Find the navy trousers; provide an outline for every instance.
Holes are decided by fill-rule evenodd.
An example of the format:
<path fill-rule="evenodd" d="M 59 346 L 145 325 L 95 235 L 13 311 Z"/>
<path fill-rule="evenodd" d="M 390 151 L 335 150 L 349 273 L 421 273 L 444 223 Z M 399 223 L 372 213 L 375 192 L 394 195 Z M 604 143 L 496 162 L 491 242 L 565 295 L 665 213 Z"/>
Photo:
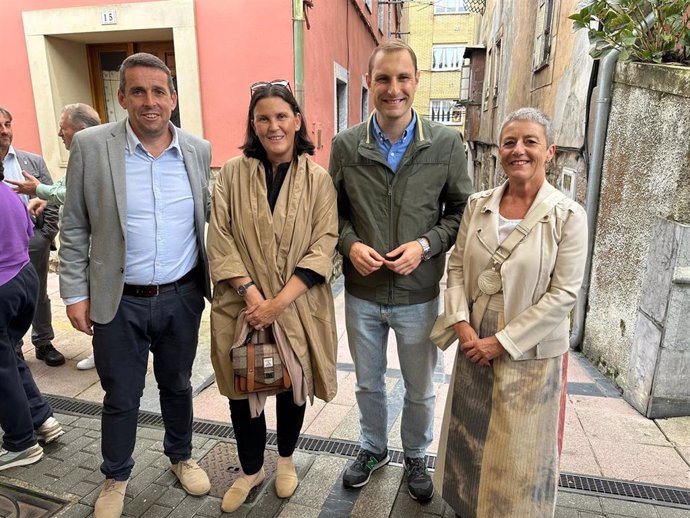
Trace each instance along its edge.
<path fill-rule="evenodd" d="M 17 357 L 14 347 L 30 327 L 35 312 L 39 287 L 39 278 L 30 262 L 12 279 L 0 287 L 0 402 L 0 425 L 4 431 L 3 448 L 9 451 L 21 451 L 37 443 L 33 432 L 52 415 L 52 409 L 40 392 L 34 381 L 30 371 L 23 359 Z"/>
<path fill-rule="evenodd" d="M 203 288 L 200 280 L 193 280 L 171 291 L 152 297 L 143 297 L 123 295 L 117 312 L 113 320 L 107 324 L 94 324 L 93 346 L 95 363 L 105 395 L 103 405 L 101 441 L 103 460 L 101 471 L 109 479 L 128 480 L 134 465 L 132 455 L 135 444 L 139 406 L 145 383 L 149 352 L 153 353 L 153 368 L 160 395 L 160 404 L 165 427 L 164 451 L 173 464 L 191 458 L 192 422 L 193 418 L 191 376 L 192 367 L 196 352 L 201 315 L 204 308 Z"/>

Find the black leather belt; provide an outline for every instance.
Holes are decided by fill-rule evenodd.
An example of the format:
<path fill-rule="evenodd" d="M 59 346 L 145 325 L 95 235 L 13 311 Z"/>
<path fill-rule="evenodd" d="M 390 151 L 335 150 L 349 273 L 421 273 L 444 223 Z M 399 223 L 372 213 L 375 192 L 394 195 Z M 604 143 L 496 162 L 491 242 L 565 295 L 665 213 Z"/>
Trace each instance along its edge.
<path fill-rule="evenodd" d="M 167 292 L 172 291 L 193 281 L 196 277 L 197 268 L 195 267 L 177 281 L 170 283 L 158 285 L 138 285 L 124 284 L 123 293 L 125 295 L 141 297 L 154 297 Z"/>

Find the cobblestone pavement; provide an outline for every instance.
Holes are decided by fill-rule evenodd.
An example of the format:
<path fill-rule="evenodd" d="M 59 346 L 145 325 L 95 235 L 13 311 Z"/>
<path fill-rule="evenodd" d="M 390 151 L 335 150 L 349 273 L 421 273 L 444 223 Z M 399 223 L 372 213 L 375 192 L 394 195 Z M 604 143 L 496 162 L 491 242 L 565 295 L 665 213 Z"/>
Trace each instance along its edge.
<path fill-rule="evenodd" d="M 271 518 L 392 517 L 455 517 L 454 513 L 437 495 L 429 504 L 421 505 L 413 501 L 407 494 L 403 467 L 396 465 L 389 465 L 377 471 L 369 484 L 360 490 L 347 490 L 342 487 L 341 475 L 351 459 L 347 457 L 296 451 L 295 460 L 301 483 L 292 498 L 284 500 L 275 497 L 272 476 L 252 496 L 252 501 L 231 514 L 221 513 L 219 496 L 192 497 L 184 492 L 169 469 L 169 462 L 163 453 L 162 428 L 139 426 L 135 457 L 136 464 L 126 492 L 124 516 L 148 518 L 231 517 Z M 0 517 L 51 516 L 40 510 L 58 504 L 58 517 L 79 518 L 91 516 L 103 477 L 100 472 L 100 423 L 99 419 L 56 414 L 67 433 L 56 442 L 45 447 L 46 456 L 39 462 L 31 466 L 8 469 L 0 474 Z M 597 495 L 561 490 L 558 496 L 556 518 L 632 517 L 643 518 L 673 518 L 690 517 L 690 510 L 603 497 Z M 193 456 L 203 464 L 218 444 L 233 444 L 214 438 L 195 435 Z M 3 513 L 2 501 L 17 502 L 24 514 Z M 27 494 L 40 495 L 49 502 L 33 501 Z M 221 487 L 220 496 L 228 488 Z"/>

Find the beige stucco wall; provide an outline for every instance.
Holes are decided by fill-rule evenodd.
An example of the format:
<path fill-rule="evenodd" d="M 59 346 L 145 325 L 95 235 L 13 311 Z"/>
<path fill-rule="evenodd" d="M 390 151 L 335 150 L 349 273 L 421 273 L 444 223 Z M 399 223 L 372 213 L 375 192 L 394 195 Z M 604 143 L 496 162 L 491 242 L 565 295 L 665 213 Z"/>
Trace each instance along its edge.
<path fill-rule="evenodd" d="M 621 386 L 625 386 L 629 357 L 633 341 L 646 261 L 656 217 L 660 216 L 690 224 L 690 83 L 690 68 L 665 65 L 619 64 L 616 73 L 604 160 L 600 203 L 592 267 L 592 278 L 583 348 L 584 352 Z"/>

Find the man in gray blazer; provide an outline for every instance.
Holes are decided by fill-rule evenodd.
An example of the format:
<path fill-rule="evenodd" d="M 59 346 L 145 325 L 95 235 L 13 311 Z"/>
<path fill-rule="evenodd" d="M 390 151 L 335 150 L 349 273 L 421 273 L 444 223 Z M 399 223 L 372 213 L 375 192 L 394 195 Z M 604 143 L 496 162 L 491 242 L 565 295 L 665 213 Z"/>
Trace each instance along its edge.
<path fill-rule="evenodd" d="M 32 324 L 32 339 L 37 359 L 42 360 L 49 366 L 58 366 L 65 363 L 65 357 L 53 347 L 54 334 L 52 323 L 51 303 L 47 293 L 47 279 L 51 246 L 58 230 L 58 209 L 55 207 L 45 210 L 41 216 L 34 218 L 34 234 L 30 241 L 29 248 L 30 261 L 38 274 L 39 282 L 39 292 L 35 315 Z M 41 156 L 13 148 L 12 114 L 7 110 L 0 107 L 0 159 L 4 164 L 6 180 L 24 180 L 23 171 L 31 175 L 43 183 L 51 186 L 53 182 L 44 160 Z M 23 344 L 21 340 L 15 346 L 18 355 L 23 357 L 21 349 Z M 26 195 L 19 195 L 25 206 L 28 204 L 30 197 Z"/>
<path fill-rule="evenodd" d="M 191 371 L 197 347 L 199 326 L 205 298 L 211 298 L 203 229 L 209 210 L 208 178 L 210 163 L 210 144 L 173 126 L 169 119 L 177 101 L 169 68 L 155 56 L 142 53 L 130 56 L 121 64 L 118 100 L 129 116 L 122 121 L 85 129 L 74 136 L 67 171 L 67 185 L 60 250 L 60 289 L 73 327 L 92 336 L 96 367 L 105 393 L 102 418 L 102 471 L 107 478 L 95 505 L 95 518 L 116 518 L 122 514 L 125 489 L 132 470 L 139 404 L 144 387 L 149 351 L 153 352 L 154 366 L 165 428 L 164 449 L 183 488 L 190 494 L 201 495 L 211 490 L 207 474 L 191 459 L 192 419 Z"/>

